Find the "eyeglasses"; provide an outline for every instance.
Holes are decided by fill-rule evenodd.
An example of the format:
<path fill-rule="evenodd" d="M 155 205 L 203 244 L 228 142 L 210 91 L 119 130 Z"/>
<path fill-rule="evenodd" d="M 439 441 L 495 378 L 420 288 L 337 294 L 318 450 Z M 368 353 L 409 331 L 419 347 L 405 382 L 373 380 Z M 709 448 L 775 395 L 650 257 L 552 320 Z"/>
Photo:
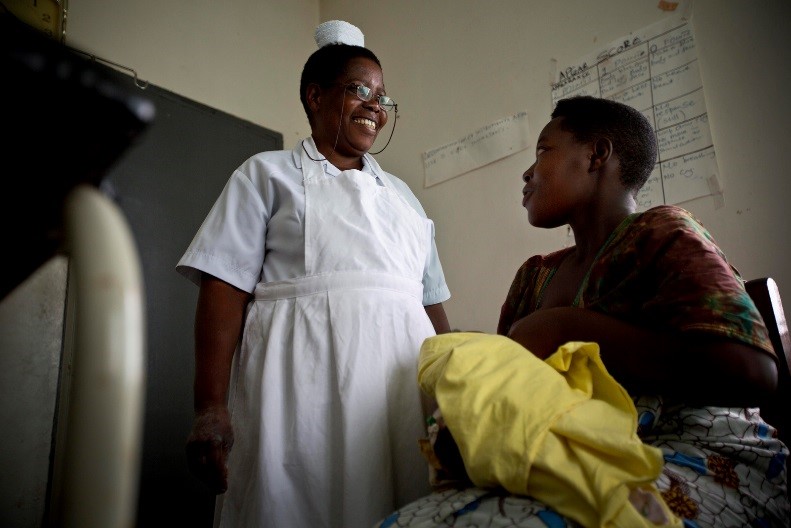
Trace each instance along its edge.
<path fill-rule="evenodd" d="M 397 105 L 391 97 L 384 95 L 375 96 L 371 88 L 368 87 L 362 84 L 352 83 L 345 87 L 347 91 L 354 94 L 361 100 L 366 102 L 370 101 L 375 97 L 380 107 L 387 111 L 393 111 L 397 112 Z"/>

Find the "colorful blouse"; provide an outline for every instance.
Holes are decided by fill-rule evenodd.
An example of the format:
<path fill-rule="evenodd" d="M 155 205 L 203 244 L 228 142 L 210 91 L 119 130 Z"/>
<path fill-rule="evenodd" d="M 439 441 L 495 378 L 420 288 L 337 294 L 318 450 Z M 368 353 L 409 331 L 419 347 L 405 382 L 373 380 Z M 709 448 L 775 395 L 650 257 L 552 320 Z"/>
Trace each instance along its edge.
<path fill-rule="evenodd" d="M 692 214 L 676 206 L 662 205 L 644 212 L 631 214 L 619 225 L 602 248 L 580 286 L 574 305 L 603 313 L 645 328 L 667 332 L 712 334 L 743 342 L 775 355 L 766 328 L 754 303 L 746 292 L 740 274 L 728 261 L 710 234 Z M 571 247 L 543 256 L 535 256 L 526 261 L 517 272 L 502 308 L 497 333 L 506 335 L 512 324 L 540 308 L 543 293 L 563 260 L 575 248 Z"/>

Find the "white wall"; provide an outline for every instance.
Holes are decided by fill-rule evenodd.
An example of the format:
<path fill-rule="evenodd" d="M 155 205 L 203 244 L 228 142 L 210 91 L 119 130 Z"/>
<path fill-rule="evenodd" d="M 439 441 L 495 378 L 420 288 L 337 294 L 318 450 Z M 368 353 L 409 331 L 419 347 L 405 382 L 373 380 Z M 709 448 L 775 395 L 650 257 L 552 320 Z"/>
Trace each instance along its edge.
<path fill-rule="evenodd" d="M 529 225 L 521 205 L 521 174 L 534 160 L 533 144 L 528 150 L 425 190 L 420 153 L 450 142 L 496 120 L 524 110 L 528 112 L 533 142 L 551 113 L 550 60 L 569 63 L 610 42 L 669 16 L 657 8 L 658 0 L 555 1 L 497 0 L 383 0 L 372 9 L 369 1 L 322 0 L 322 19 L 345 18 L 363 28 L 367 44 L 382 60 L 387 90 L 399 103 L 399 121 L 392 144 L 378 158 L 383 167 L 407 180 L 436 224 L 438 244 L 453 298 L 445 305 L 453 327 L 494 332 L 500 307 L 517 267 L 531 255 L 560 248 L 566 243 L 566 230 L 542 231 Z M 791 3 L 784 0 L 751 2 L 728 0 L 696 0 L 692 6 L 692 19 L 725 202 L 724 208 L 716 209 L 713 197 L 703 198 L 682 204 L 702 220 L 743 275 L 749 278 L 768 275 L 776 278 L 787 304 L 791 304 L 791 224 L 785 212 L 791 198 L 791 179 L 784 156 L 791 146 L 791 105 L 786 94 L 791 78 L 791 31 Z"/>
<path fill-rule="evenodd" d="M 186 0 L 69 0 L 66 44 L 136 70 L 140 78 L 179 94 L 282 133 L 288 149 L 310 130 L 299 100 L 299 79 L 305 59 L 316 48 L 312 33 L 319 21 L 319 0 L 231 0 L 218 2 Z"/>
<path fill-rule="evenodd" d="M 363 28 L 367 44 L 382 59 L 388 91 L 401 105 L 394 142 L 378 158 L 384 168 L 408 181 L 437 225 L 437 241 L 453 297 L 446 305 L 453 328 L 494 331 L 501 303 L 517 267 L 531 254 L 554 250 L 567 242 L 564 229 L 547 232 L 530 227 L 520 203 L 520 175 L 533 160 L 533 148 L 426 190 L 419 155 L 517 111 L 527 110 L 533 140 L 550 115 L 550 61 L 569 62 L 612 40 L 668 16 L 657 8 L 658 0 L 540 0 L 227 0 L 220 2 L 185 0 L 69 0 L 68 45 L 135 69 L 141 79 L 282 133 L 287 149 L 310 131 L 298 98 L 299 75 L 305 59 L 314 48 L 313 31 L 319 21 L 341 17 Z M 725 195 L 725 207 L 717 209 L 712 198 L 702 198 L 683 205 L 700 217 L 745 277 L 774 276 L 787 303 L 791 303 L 791 223 L 784 213 L 791 200 L 791 185 L 784 157 L 791 147 L 790 108 L 785 92 L 791 81 L 791 38 L 787 29 L 791 6 L 786 0 L 747 2 L 732 0 L 695 0 L 693 20 L 707 104 Z M 51 343 L 63 325 L 50 314 L 63 312 L 65 264 L 57 259 L 0 303 L 0 367 L 7 392 L 18 386 L 20 399 L 3 403 L 4 427 L 25 436 L 4 444 L 0 464 L 6 476 L 30 474 L 31 456 L 25 446 L 48 431 L 30 433 L 19 424 L 53 406 L 41 392 L 28 390 L 34 377 L 51 390 L 56 358 Z M 40 483 L 27 480 L 28 493 L 5 494 L 0 509 L 17 520 L 35 518 L 41 500 Z M 37 526 L 19 521 L 15 526 Z"/>
<path fill-rule="evenodd" d="M 518 265 L 533 253 L 552 251 L 568 242 L 564 228 L 551 233 L 530 227 L 520 203 L 520 175 L 533 160 L 533 148 L 439 185 L 424 190 L 420 153 L 455 140 L 482 126 L 522 110 L 527 111 L 533 141 L 551 113 L 551 60 L 568 63 L 604 44 L 671 15 L 659 9 L 657 0 L 556 1 L 544 0 L 376 0 L 267 1 L 237 0 L 224 2 L 71 0 L 66 43 L 135 69 L 142 78 L 203 103 L 283 133 L 287 149 L 309 131 L 297 94 L 299 73 L 307 55 L 314 49 L 313 30 L 318 21 L 341 17 L 361 27 L 368 45 L 382 59 L 388 91 L 400 103 L 398 126 L 392 143 L 378 158 L 384 167 L 409 183 L 436 224 L 439 249 L 453 298 L 445 305 L 454 328 L 494 331 L 501 303 Z M 682 204 L 704 222 L 745 278 L 773 275 L 785 297 L 791 299 L 791 267 L 784 265 L 791 255 L 791 224 L 782 213 L 791 191 L 781 154 L 791 145 L 790 106 L 784 92 L 791 79 L 791 38 L 787 29 L 791 6 L 787 1 L 696 0 L 693 5 L 682 2 L 679 9 L 690 7 L 726 206 L 718 209 L 710 196 Z"/>

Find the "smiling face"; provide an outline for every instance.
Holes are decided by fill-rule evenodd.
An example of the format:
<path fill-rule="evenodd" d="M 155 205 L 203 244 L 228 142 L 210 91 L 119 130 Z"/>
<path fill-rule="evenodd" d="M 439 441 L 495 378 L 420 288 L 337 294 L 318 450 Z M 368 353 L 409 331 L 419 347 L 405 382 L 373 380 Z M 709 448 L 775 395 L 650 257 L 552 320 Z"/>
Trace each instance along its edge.
<path fill-rule="evenodd" d="M 319 151 L 339 168 L 345 168 L 351 162 L 361 168 L 361 158 L 373 145 L 378 133 L 387 124 L 388 114 L 378 103 L 378 96 L 385 94 L 382 71 L 375 62 L 367 58 L 358 57 L 349 60 L 344 73 L 332 84 L 324 87 L 312 86 L 308 98 L 312 114 L 312 135 Z M 355 85 L 364 85 L 370 89 L 374 95 L 370 101 L 363 101 L 356 94 Z"/>
<path fill-rule="evenodd" d="M 546 125 L 539 136 L 536 146 L 536 161 L 523 175 L 524 184 L 522 205 L 527 209 L 530 224 L 537 227 L 548 228 L 558 227 L 570 222 L 571 217 L 589 202 L 595 190 L 595 179 L 589 171 L 593 149 L 591 145 L 576 141 L 572 133 L 561 128 L 562 118 L 555 118 Z"/>

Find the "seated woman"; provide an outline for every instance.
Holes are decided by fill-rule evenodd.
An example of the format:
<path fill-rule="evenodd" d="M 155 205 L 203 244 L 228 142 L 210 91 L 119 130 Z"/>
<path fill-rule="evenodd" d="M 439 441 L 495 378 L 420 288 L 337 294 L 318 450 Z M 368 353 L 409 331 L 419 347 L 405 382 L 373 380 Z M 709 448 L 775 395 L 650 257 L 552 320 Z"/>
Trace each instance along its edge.
<path fill-rule="evenodd" d="M 637 410 L 639 439 L 660 450 L 665 462 L 655 484 L 668 508 L 687 526 L 787 526 L 789 515 L 785 462 L 789 450 L 777 439 L 776 430 L 761 419 L 758 408 L 774 392 L 777 381 L 776 359 L 763 322 L 744 288 L 743 280 L 705 229 L 688 211 L 667 204 L 636 214 L 636 195 L 652 172 L 657 156 L 656 137 L 649 123 L 640 112 L 617 102 L 584 96 L 560 100 L 537 141 L 535 163 L 524 173 L 523 204 L 533 227 L 554 228 L 568 224 L 575 235 L 575 245 L 550 254 L 533 256 L 520 267 L 501 310 L 498 331 L 544 360 L 569 341 L 598 343 L 601 361 L 631 397 Z M 536 499 L 471 486 L 443 490 L 405 506 L 383 521 L 381 526 L 579 526 Z"/>

